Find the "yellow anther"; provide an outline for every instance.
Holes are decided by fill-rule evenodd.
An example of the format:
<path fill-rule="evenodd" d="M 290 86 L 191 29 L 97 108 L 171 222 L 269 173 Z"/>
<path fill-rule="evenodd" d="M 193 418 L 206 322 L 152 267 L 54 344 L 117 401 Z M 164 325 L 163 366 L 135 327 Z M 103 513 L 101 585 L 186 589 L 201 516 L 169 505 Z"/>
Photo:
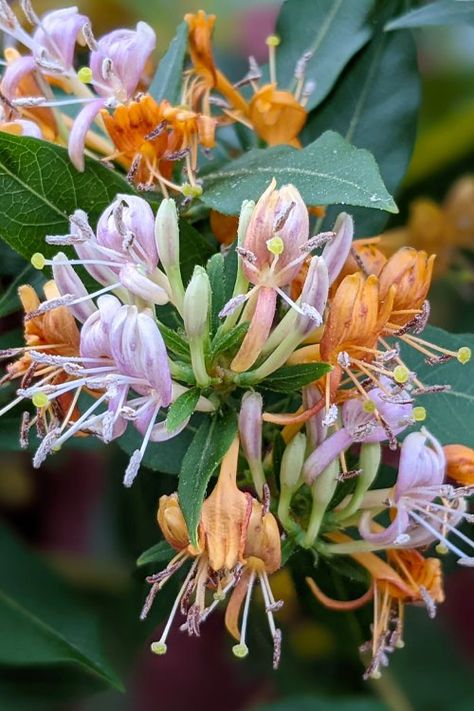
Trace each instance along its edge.
<path fill-rule="evenodd" d="M 382 675 L 380 671 L 378 670 L 374 670 L 374 671 L 370 673 L 370 678 L 374 680 L 376 680 L 380 679 Z"/>
<path fill-rule="evenodd" d="M 285 248 L 285 244 L 282 238 L 275 235 L 274 237 L 266 241 L 266 244 L 268 251 L 277 256 L 282 254 Z"/>
<path fill-rule="evenodd" d="M 167 645 L 163 642 L 153 642 L 150 647 L 151 651 L 155 654 L 158 655 L 162 655 L 166 654 L 167 650 Z"/>
<path fill-rule="evenodd" d="M 40 408 L 45 407 L 50 401 L 46 394 L 42 393 L 43 392 L 39 392 L 34 394 L 32 398 L 32 402 L 35 407 Z"/>
<path fill-rule="evenodd" d="M 266 39 L 266 43 L 268 47 L 277 47 L 281 43 L 281 39 L 278 35 L 272 34 L 274 35 L 269 35 Z"/>
<path fill-rule="evenodd" d="M 232 651 L 235 656 L 239 658 L 245 658 L 248 654 L 248 648 L 246 644 L 237 644 L 232 647 Z"/>
<path fill-rule="evenodd" d="M 36 269 L 41 270 L 44 268 L 45 264 L 45 258 L 43 254 L 39 252 L 37 252 L 32 255 L 30 262 L 31 261 L 32 266 Z"/>
<path fill-rule="evenodd" d="M 449 551 L 449 550 L 445 544 L 441 543 L 440 543 L 436 545 L 435 550 L 439 555 L 447 555 Z"/>
<path fill-rule="evenodd" d="M 403 649 L 405 647 L 405 643 L 402 639 L 398 639 L 395 643 L 395 647 L 399 649 Z"/>
<path fill-rule="evenodd" d="M 181 190 L 182 194 L 186 197 L 196 198 L 201 196 L 203 191 L 202 187 L 199 185 L 193 185 L 186 183 L 181 186 Z"/>
<path fill-rule="evenodd" d="M 408 381 L 410 373 L 407 367 L 402 365 L 397 365 L 393 372 L 393 376 L 396 383 L 403 384 Z"/>
<path fill-rule="evenodd" d="M 376 411 L 376 406 L 374 402 L 373 401 L 369 399 L 370 400 L 365 400 L 363 404 L 363 410 L 368 413 L 372 413 Z"/>
<path fill-rule="evenodd" d="M 425 420 L 427 415 L 426 409 L 421 406 L 417 406 L 413 408 L 413 419 L 417 422 L 421 422 Z"/>
<path fill-rule="evenodd" d="M 91 69 L 85 66 L 80 68 L 77 74 L 78 79 L 83 83 L 86 84 L 91 82 L 93 78 L 93 74 Z"/>
<path fill-rule="evenodd" d="M 222 601 L 225 599 L 225 595 L 223 591 L 221 589 L 220 591 L 216 591 L 213 596 L 214 601 Z"/>
<path fill-rule="evenodd" d="M 471 350 L 469 347 L 465 346 L 460 348 L 459 348 L 457 352 L 457 359 L 461 364 L 465 364 L 470 361 L 471 357 Z"/>

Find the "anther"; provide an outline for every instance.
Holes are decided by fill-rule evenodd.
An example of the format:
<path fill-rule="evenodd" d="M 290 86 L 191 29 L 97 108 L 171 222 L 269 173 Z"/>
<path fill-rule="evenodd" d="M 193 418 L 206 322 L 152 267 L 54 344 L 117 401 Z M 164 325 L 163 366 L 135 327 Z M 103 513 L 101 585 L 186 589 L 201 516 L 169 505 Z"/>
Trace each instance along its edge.
<path fill-rule="evenodd" d="M 420 406 L 415 406 L 412 411 L 413 419 L 417 422 L 421 422 L 425 420 L 427 415 L 426 409 L 424 407 Z"/>
<path fill-rule="evenodd" d="M 38 252 L 37 252 L 32 255 L 31 260 L 30 260 L 33 267 L 38 270 L 42 270 L 45 266 L 46 261 L 45 257 L 42 253 Z"/>
<path fill-rule="evenodd" d="M 166 643 L 162 642 L 153 642 L 150 647 L 152 653 L 153 653 L 160 656 L 166 654 L 167 650 L 167 646 Z"/>
<path fill-rule="evenodd" d="M 456 356 L 458 361 L 463 365 L 470 361 L 471 357 L 471 350 L 468 346 L 464 346 L 460 348 L 459 348 Z"/>
<path fill-rule="evenodd" d="M 395 382 L 402 384 L 406 383 L 409 379 L 410 373 L 407 367 L 402 365 L 399 365 L 394 368 L 393 375 Z"/>
<path fill-rule="evenodd" d="M 247 645 L 243 643 L 238 643 L 240 644 L 237 644 L 232 647 L 232 651 L 235 656 L 239 658 L 245 658 L 248 654 L 249 651 Z"/>
<path fill-rule="evenodd" d="M 77 73 L 78 80 L 82 82 L 82 83 L 87 84 L 91 82 L 93 78 L 93 74 L 91 69 L 86 66 L 82 66 Z"/>
<path fill-rule="evenodd" d="M 265 41 L 267 46 L 270 47 L 278 47 L 281 41 L 280 37 L 274 34 L 268 36 Z"/>
<path fill-rule="evenodd" d="M 266 245 L 269 252 L 277 256 L 281 255 L 284 252 L 285 244 L 282 238 L 277 236 L 275 236 L 270 239 L 266 241 Z"/>
<path fill-rule="evenodd" d="M 34 394 L 32 398 L 32 402 L 35 407 L 40 408 L 44 407 L 48 405 L 50 401 L 47 395 L 41 392 L 38 392 Z"/>

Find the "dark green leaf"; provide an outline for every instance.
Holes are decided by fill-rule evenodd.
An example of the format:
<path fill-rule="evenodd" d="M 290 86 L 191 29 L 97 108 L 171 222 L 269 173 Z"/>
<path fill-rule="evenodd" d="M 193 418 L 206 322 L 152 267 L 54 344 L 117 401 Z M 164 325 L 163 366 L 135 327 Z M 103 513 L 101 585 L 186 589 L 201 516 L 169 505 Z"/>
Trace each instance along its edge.
<path fill-rule="evenodd" d="M 272 391 L 281 392 L 295 393 L 302 387 L 317 380 L 331 370 L 331 365 L 324 363 L 304 363 L 299 365 L 284 366 L 276 371 L 262 382 L 261 386 Z"/>
<path fill-rule="evenodd" d="M 156 72 L 149 89 L 149 93 L 158 102 L 166 98 L 172 105 L 181 104 L 181 89 L 183 68 L 187 45 L 188 35 L 188 24 L 184 21 L 178 26 L 176 34 L 169 46 L 165 54 L 160 61 Z"/>
<path fill-rule="evenodd" d="M 189 390 L 181 394 L 169 408 L 166 420 L 166 427 L 169 432 L 171 432 L 179 427 L 185 420 L 191 416 L 200 397 L 200 389 L 196 387 Z"/>
<path fill-rule="evenodd" d="M 205 265 L 207 261 L 215 251 L 210 244 L 190 223 L 181 218 L 179 225 L 180 233 L 180 263 L 183 280 L 185 284 L 191 278 L 195 265 Z"/>
<path fill-rule="evenodd" d="M 274 176 L 279 184 L 291 183 L 297 187 L 306 203 L 310 205 L 344 204 L 357 205 L 397 212 L 395 203 L 385 188 L 373 156 L 366 150 L 356 148 L 332 131 L 326 131 L 322 136 L 302 150 L 297 150 L 287 146 L 253 150 L 224 168 L 205 176 L 202 199 L 205 204 L 226 214 L 238 214 L 244 199 L 258 199 Z"/>
<path fill-rule="evenodd" d="M 183 460 L 179 478 L 178 494 L 180 506 L 184 516 L 192 544 L 197 545 L 197 529 L 202 505 L 209 480 L 226 453 L 237 433 L 237 420 L 234 412 L 230 411 L 222 416 L 218 415 L 205 420 L 197 432 Z"/>
<path fill-rule="evenodd" d="M 121 689 L 121 684 L 103 656 L 98 633 L 97 621 L 86 606 L 81 603 L 57 576 L 17 541 L 6 529 L 2 527 L 0 539 L 0 554 L 2 561 L 0 572 L 0 620 L 2 631 L 0 642 L 0 664 L 12 666 L 42 666 L 63 665 L 81 669 L 83 673 L 98 679 L 106 686 Z"/>
<path fill-rule="evenodd" d="M 143 461 L 143 466 L 155 471 L 171 474 L 178 474 L 180 469 L 183 458 L 186 453 L 193 438 L 193 431 L 186 429 L 175 437 L 167 441 L 156 443 L 150 443 L 147 448 Z M 123 436 L 119 438 L 118 443 L 127 454 L 132 455 L 135 450 L 141 446 L 143 438 L 133 426 L 129 426 L 127 430 Z"/>
<path fill-rule="evenodd" d="M 212 297 L 211 322 L 212 333 L 216 332 L 221 322 L 219 314 L 226 302 L 226 294 L 225 271 L 224 257 L 221 253 L 217 253 L 212 256 L 207 265 L 207 271 L 210 282 Z"/>
<path fill-rule="evenodd" d="M 474 2 L 471 0 L 438 0 L 410 11 L 388 22 L 385 28 L 387 31 L 396 30 L 404 28 L 415 28 L 427 26 L 434 26 L 460 24 L 465 24 L 474 25 Z"/>
<path fill-rule="evenodd" d="M 352 144 L 370 151 L 375 157 L 385 184 L 390 193 L 394 194 L 406 172 L 415 141 L 420 93 L 420 82 L 416 56 L 416 47 L 411 33 L 405 32 L 388 35 L 381 30 L 342 76 L 335 89 L 310 121 L 304 133 L 305 140 L 313 140 L 324 131 L 330 128 L 337 131 Z M 388 215 L 382 212 L 360 208 L 351 210 L 359 237 L 379 233 L 387 223 Z M 322 229 L 329 229 L 335 218 L 337 210 L 331 209 Z M 397 73 L 397 82 L 386 82 L 395 65 Z"/>
<path fill-rule="evenodd" d="M 39 251 L 51 257 L 58 249 L 45 244 L 45 235 L 66 234 L 69 228 L 69 217 L 78 207 L 88 213 L 92 224 L 96 222 L 101 213 L 117 194 L 133 192 L 129 184 L 118 174 L 106 168 L 97 161 L 86 158 L 86 168 L 82 174 L 72 166 L 65 149 L 44 141 L 0 133 L 0 236 L 14 249 L 25 257 L 30 258 L 34 252 Z"/>
<path fill-rule="evenodd" d="M 306 81 L 311 80 L 315 82 L 315 89 L 308 99 L 307 109 L 310 110 L 319 104 L 327 95 L 344 67 L 350 59 L 369 39 L 372 33 L 370 16 L 375 4 L 373 0 L 358 0 L 352 3 L 345 0 L 285 0 L 277 22 L 277 34 L 282 39 L 276 53 L 277 63 L 277 78 L 279 87 L 295 89 L 296 85 L 294 73 L 297 62 L 306 51 L 311 52 L 311 57 L 307 65 L 305 76 Z"/>
<path fill-rule="evenodd" d="M 211 345 L 210 359 L 212 360 L 220 353 L 231 351 L 240 345 L 249 327 L 249 322 L 245 322 L 240 324 L 239 324 L 226 333 L 221 334 L 217 333 Z"/>
<path fill-rule="evenodd" d="M 190 358 L 189 346 L 185 339 L 177 332 L 171 328 L 170 328 L 161 322 L 158 322 L 159 329 L 168 350 L 176 355 L 185 360 Z"/>
<path fill-rule="evenodd" d="M 344 697 L 304 696 L 292 696 L 285 699 L 256 707 L 254 711 L 387 711 L 387 707 L 382 703 L 375 700 L 370 697 L 352 697 L 348 696 Z"/>
<path fill-rule="evenodd" d="M 442 393 L 434 393 L 418 398 L 417 404 L 423 405 L 427 410 L 426 428 L 444 444 L 451 443 L 458 443 L 474 447 L 474 435 L 472 425 L 472 416 L 474 405 L 474 366 L 472 360 L 464 365 L 460 364 L 456 359 L 440 366 L 430 366 L 425 363 L 425 356 L 414 349 L 402 346 L 402 355 L 408 367 L 416 373 L 419 380 L 426 386 L 437 384 L 449 384 L 452 390 Z M 450 350 L 457 351 L 460 347 L 467 346 L 474 352 L 474 334 L 451 334 L 434 327 L 427 327 L 422 335 L 424 339 Z"/>
<path fill-rule="evenodd" d="M 136 565 L 140 567 L 146 565 L 153 563 L 160 563 L 165 561 L 168 562 L 172 558 L 175 553 L 174 549 L 169 544 L 167 541 L 163 540 L 143 552 L 136 561 Z"/>
<path fill-rule="evenodd" d="M 26 264 L 24 267 L 13 280 L 8 287 L 3 293 L 0 298 L 0 318 L 15 312 L 21 308 L 21 304 L 18 295 L 17 290 L 20 285 L 26 283 L 31 285 L 41 292 L 40 286 L 45 282 L 44 276 L 30 265 Z"/>

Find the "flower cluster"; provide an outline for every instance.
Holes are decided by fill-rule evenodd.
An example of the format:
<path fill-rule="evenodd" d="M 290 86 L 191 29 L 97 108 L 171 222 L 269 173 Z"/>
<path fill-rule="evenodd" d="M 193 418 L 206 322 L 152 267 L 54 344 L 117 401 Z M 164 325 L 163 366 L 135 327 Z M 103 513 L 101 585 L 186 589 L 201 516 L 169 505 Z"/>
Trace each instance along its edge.
<path fill-rule="evenodd" d="M 128 179 L 142 190 L 159 189 L 166 198 L 170 190 L 181 193 L 187 201 L 202 194 L 198 163 L 199 147 L 205 155 L 216 146 L 216 127 L 236 122 L 243 123 L 269 145 L 284 144 L 299 146 L 298 135 L 306 121 L 305 102 L 314 89 L 314 84 L 304 81 L 304 71 L 311 54 L 306 53 L 296 65 L 294 94 L 279 89 L 276 82 L 275 59 L 276 36 L 269 37 L 270 82 L 258 87 L 262 74 L 254 59 L 250 60 L 250 73 L 235 86 L 215 66 L 212 53 L 211 36 L 216 16 L 206 16 L 203 11 L 185 16 L 189 31 L 188 48 L 193 67 L 183 70 L 183 89 L 179 104 L 174 105 L 165 99 L 157 102 L 150 87 L 156 38 L 154 30 L 145 22 L 138 22 L 135 29 L 117 29 L 96 40 L 89 19 L 74 7 L 51 11 L 39 18 L 29 0 L 21 2 L 22 11 L 32 31 L 28 33 L 5 0 L 0 1 L 0 28 L 25 50 L 22 54 L 14 48 L 5 49 L 6 67 L 0 84 L 0 130 L 16 135 L 29 136 L 67 145 L 71 161 L 78 171 L 84 171 L 86 154 L 98 156 L 103 161 L 128 171 Z M 248 84 L 254 89 L 254 97 L 248 102 L 238 88 Z M 74 118 L 62 111 L 64 107 L 79 109 Z M 89 50 L 88 61 L 83 64 L 84 48 Z"/>
<path fill-rule="evenodd" d="M 11 360 L 4 381 L 20 380 L 16 394 L 0 415 L 22 402 L 25 407 L 20 436 L 24 446 L 34 425 L 40 442 L 32 461 L 37 468 L 73 436 L 94 436 L 107 443 L 120 437 L 129 426 L 135 429 L 141 442 L 131 457 L 123 480 L 127 487 L 134 482 L 147 448 L 179 435 L 196 411 L 203 417 L 219 418 L 232 397 L 238 411 L 238 433 L 223 458 L 216 484 L 201 507 L 198 526 L 193 530 L 177 493 L 160 498 L 157 519 L 164 537 L 177 553 L 162 571 L 146 578 L 151 586 L 142 615 L 146 616 L 159 589 L 180 569 L 188 568 L 161 638 L 151 646 L 157 655 L 166 652 L 166 638 L 178 609 L 186 617 L 180 629 L 199 636 L 202 623 L 229 594 L 225 622 L 236 641 L 235 656 L 246 656 L 249 605 L 254 587 L 260 585 L 274 648 L 274 667 L 278 666 L 282 635 L 273 618 L 282 603 L 274 598 L 268 579 L 282 564 L 282 534 L 293 548 L 310 549 L 330 561 L 337 555 L 350 556 L 370 574 L 370 587 L 359 600 L 339 602 L 326 595 L 312 578 L 307 581 L 319 601 L 335 609 L 352 609 L 374 599 L 373 637 L 361 653 L 371 652 L 366 675 L 377 678 L 391 651 L 402 645 L 404 603 L 424 603 L 431 617 L 444 597 L 440 559 L 423 555 L 434 542 L 438 554 L 452 551 L 462 565 L 473 565 L 472 542 L 459 525 L 471 519 L 465 503 L 473 488 L 474 451 L 455 443 L 444 448 L 426 428 L 416 429 L 430 410 L 416 401 L 447 386 L 426 386 L 401 358 L 400 343 L 418 350 L 432 366 L 454 358 L 464 365 L 471 357 L 467 346 L 453 353 L 420 337 L 430 313 L 427 298 L 435 257 L 405 246 L 388 258 L 373 244 L 353 242 L 354 226 L 351 216 L 341 212 L 331 231 L 311 235 L 309 211 L 294 185 L 277 188 L 273 180 L 257 202 L 245 201 L 239 219 L 232 295 L 226 301 L 204 267 L 197 265 L 187 283 L 181 272 L 179 222 L 174 199 L 163 199 L 155 216 L 149 203 L 136 195 L 118 195 L 93 228 L 83 210 L 73 212 L 67 235 L 46 235 L 47 244 L 70 249 L 49 259 L 37 252 L 31 262 L 39 269 L 51 267 L 53 279 L 46 284 L 43 302 L 29 285 L 19 291 L 25 311 L 25 347 L 1 352 Z M 289 412 L 283 412 L 268 395 L 273 376 L 310 373 L 294 393 L 289 386 Z M 377 486 L 382 457 L 388 455 L 398 469 L 389 488 Z M 116 90 L 117 63 L 109 78 Z"/>

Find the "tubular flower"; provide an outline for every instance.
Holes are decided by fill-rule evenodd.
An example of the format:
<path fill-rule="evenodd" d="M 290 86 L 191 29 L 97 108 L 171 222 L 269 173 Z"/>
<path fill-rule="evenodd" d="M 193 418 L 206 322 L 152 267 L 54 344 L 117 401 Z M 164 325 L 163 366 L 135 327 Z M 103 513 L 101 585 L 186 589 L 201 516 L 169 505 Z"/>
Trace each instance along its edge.
<path fill-rule="evenodd" d="M 355 610 L 374 598 L 374 619 L 372 627 L 372 639 L 360 648 L 361 653 L 370 653 L 371 659 L 363 678 L 380 678 L 380 668 L 388 665 L 388 654 L 403 646 L 404 610 L 405 604 L 424 604 L 431 619 L 436 615 L 436 605 L 444 601 L 443 579 L 439 560 L 435 558 L 424 558 L 417 550 L 408 549 L 401 551 L 387 551 L 387 562 L 372 553 L 355 553 L 350 555 L 370 574 L 371 584 L 367 592 L 358 599 L 350 601 L 337 601 L 325 595 L 311 578 L 305 579 L 316 598 L 329 609 L 338 610 Z M 332 540 L 342 543 L 352 541 L 349 537 L 342 533 L 328 534 Z"/>
<path fill-rule="evenodd" d="M 262 74 L 254 59 L 250 58 L 250 71 L 243 80 L 234 85 L 216 68 L 212 51 L 212 34 L 216 17 L 200 11 L 196 14 L 189 14 L 185 16 L 189 29 L 189 47 L 193 64 L 184 93 L 190 106 L 209 116 L 211 103 L 217 104 L 228 119 L 241 122 L 250 128 L 269 145 L 285 144 L 300 147 L 300 143 L 297 137 L 307 121 L 307 112 L 304 106 L 315 88 L 313 82 L 305 82 L 305 69 L 311 55 L 306 52 L 297 62 L 294 77 L 295 89 L 293 93 L 278 88 L 276 72 L 275 51 L 280 41 L 276 36 L 268 36 L 270 81 L 261 87 L 259 84 Z M 249 102 L 237 88 L 250 83 L 254 93 Z M 221 94 L 225 101 L 215 99 L 210 95 L 213 90 Z"/>
<path fill-rule="evenodd" d="M 415 311 L 420 309 L 425 301 L 430 287 L 435 255 L 428 256 L 425 252 L 416 250 L 410 247 L 406 247 L 397 251 L 383 266 L 379 275 L 379 298 L 383 301 L 387 296 L 390 289 L 395 285 L 396 287 L 389 327 L 394 324 L 396 330 L 410 321 Z"/>
<path fill-rule="evenodd" d="M 460 444 L 451 444 L 443 447 L 446 458 L 447 476 L 454 481 L 464 486 L 474 486 L 474 449 Z"/>
<path fill-rule="evenodd" d="M 226 626 L 240 642 L 234 648 L 235 656 L 246 656 L 248 650 L 245 642 L 250 598 L 255 581 L 260 581 L 266 606 L 266 610 L 275 647 L 274 665 L 278 664 L 281 633 L 275 628 L 272 612 L 282 604 L 274 601 L 267 576 L 276 571 L 281 565 L 280 537 L 277 524 L 272 514 L 267 512 L 262 504 L 237 488 L 236 481 L 239 444 L 237 437 L 223 459 L 217 483 L 210 496 L 203 503 L 195 544 L 191 543 L 189 533 L 176 495 L 161 497 L 158 512 L 158 522 L 165 538 L 178 552 L 162 572 L 147 578 L 152 587 L 143 608 L 142 619 L 146 616 L 157 593 L 176 570 L 188 560 L 193 560 L 160 639 L 151 646 L 153 653 L 163 654 L 167 651 L 166 640 L 178 607 L 187 620 L 180 626 L 190 634 L 200 636 L 200 625 L 233 588 L 226 612 Z M 238 613 L 245 597 L 246 602 L 240 634 L 237 625 Z M 208 592 L 214 592 L 210 602 Z"/>
<path fill-rule="evenodd" d="M 60 306 L 40 315 L 35 315 L 41 302 L 32 286 L 24 285 L 19 288 L 19 296 L 25 312 L 24 327 L 25 347 L 9 349 L 0 352 L 0 358 L 19 358 L 7 366 L 7 374 L 1 383 L 22 377 L 22 388 L 30 387 L 33 382 L 54 386 L 63 383 L 70 378 L 61 368 L 54 364 L 43 368 L 33 358 L 37 354 L 66 357 L 75 357 L 79 352 L 79 343 L 80 335 L 73 316 L 66 307 Z M 25 445 L 29 428 L 36 422 L 39 429 L 46 429 L 48 420 L 55 421 L 58 416 L 72 417 L 74 413 L 74 403 L 70 411 L 71 401 L 67 395 L 58 399 L 56 408 L 52 408 L 47 398 L 40 395 L 32 399 L 38 413 L 33 421 L 24 420 L 21 435 L 21 442 Z M 46 298 L 54 301 L 60 295 L 53 280 L 44 285 L 44 291 Z M 21 393 L 0 411 L 0 416 L 22 401 L 24 397 Z"/>
<path fill-rule="evenodd" d="M 443 449 L 437 440 L 424 429 L 422 431 L 409 434 L 402 444 L 398 476 L 392 495 L 384 496 L 385 505 L 394 510 L 391 524 L 386 528 L 374 531 L 372 527 L 373 511 L 368 510 L 360 516 L 359 531 L 364 538 L 372 543 L 386 547 L 416 547 L 439 540 L 438 551 L 450 550 L 458 555 L 459 563 L 469 566 L 474 565 L 474 557 L 466 555 L 459 547 L 448 539 L 448 533 L 474 548 L 474 543 L 455 527 L 464 517 L 469 518 L 465 511 L 465 496 L 470 493 L 468 488 L 455 489 L 444 483 L 446 466 L 446 459 Z M 435 503 L 439 497 L 443 503 Z"/>

